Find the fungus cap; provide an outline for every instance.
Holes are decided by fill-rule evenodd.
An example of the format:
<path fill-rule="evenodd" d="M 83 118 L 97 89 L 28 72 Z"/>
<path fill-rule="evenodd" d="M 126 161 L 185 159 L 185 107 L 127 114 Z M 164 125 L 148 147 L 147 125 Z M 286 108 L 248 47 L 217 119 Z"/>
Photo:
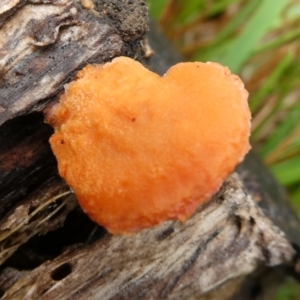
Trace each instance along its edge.
<path fill-rule="evenodd" d="M 150 72 L 139 63 L 129 58 L 119 57 L 108 63 L 101 65 L 88 65 L 77 74 L 76 80 L 67 85 L 58 105 L 53 108 L 45 120 L 54 126 L 55 132 L 50 139 L 51 146 L 58 162 L 59 173 L 73 189 L 83 210 L 95 221 L 112 233 L 131 233 L 160 223 L 166 220 L 184 220 L 193 213 L 198 206 L 208 200 L 218 189 L 222 183 L 249 150 L 250 116 L 247 100 L 248 95 L 241 80 L 226 68 L 216 63 L 180 63 L 174 66 L 162 77 Z"/>

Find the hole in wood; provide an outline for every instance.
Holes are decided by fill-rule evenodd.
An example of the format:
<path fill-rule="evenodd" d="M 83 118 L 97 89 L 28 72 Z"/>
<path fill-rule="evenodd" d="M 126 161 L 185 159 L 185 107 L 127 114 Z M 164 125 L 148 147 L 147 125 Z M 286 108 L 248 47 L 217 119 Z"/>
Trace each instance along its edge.
<path fill-rule="evenodd" d="M 96 231 L 95 229 L 95 223 L 90 220 L 82 211 L 78 206 L 77 208 L 70 212 L 64 222 L 64 226 L 49 232 L 44 235 L 35 235 L 28 241 L 21 246 L 19 248 L 11 257 L 7 259 L 3 267 L 10 267 L 21 271 L 24 270 L 31 270 L 37 267 L 47 260 L 52 260 L 63 253 L 64 249 L 73 245 L 80 244 L 91 244 L 103 237 L 106 233 L 105 229 L 98 226 Z M 8 245 L 9 247 L 9 241 L 7 241 Z"/>
<path fill-rule="evenodd" d="M 168 228 L 158 235 L 160 236 L 156 237 L 158 238 L 156 239 L 160 241 L 165 239 L 169 236 L 174 232 L 174 228 L 172 227 L 170 227 Z"/>
<path fill-rule="evenodd" d="M 5 291 L 1 289 L 0 290 L 0 299 L 5 295 Z"/>
<path fill-rule="evenodd" d="M 42 114 L 38 113 L 33 113 L 28 115 L 17 117 L 4 123 L 0 127 L 0 164 L 1 168 L 0 173 L 0 180 L 1 184 L 0 195 L 1 202 L 0 213 L 0 218 L 4 217 L 18 202 L 31 192 L 38 186 L 44 182 L 53 174 L 57 174 L 57 169 L 55 157 L 52 153 L 48 140 L 54 130 L 48 125 L 44 124 L 44 119 Z"/>
<path fill-rule="evenodd" d="M 69 275 L 72 271 L 72 265 L 69 263 L 65 263 L 63 264 L 54 270 L 52 271 L 51 275 L 50 275 L 53 280 L 58 281 L 62 280 L 63 279 Z"/>

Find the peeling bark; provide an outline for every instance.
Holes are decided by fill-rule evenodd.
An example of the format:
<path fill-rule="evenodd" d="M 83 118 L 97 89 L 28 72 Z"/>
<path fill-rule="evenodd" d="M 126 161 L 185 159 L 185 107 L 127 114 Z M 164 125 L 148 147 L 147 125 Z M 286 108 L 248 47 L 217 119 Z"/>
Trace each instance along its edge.
<path fill-rule="evenodd" d="M 70 80 L 76 71 L 88 63 L 100 63 L 122 54 L 123 49 L 127 53 L 132 43 L 136 47 L 136 42 L 140 40 L 147 30 L 146 6 L 141 6 L 142 0 L 130 6 L 131 14 L 120 8 L 127 6 L 120 0 L 116 8 L 110 1 L 97 1 L 99 12 L 95 10 L 87 10 L 74 0 L 58 0 L 54 1 L 38 0 L 30 1 L 8 1 L 2 8 L 2 24 L 0 32 L 0 72 L 1 76 L 0 87 L 1 98 L 0 103 L 0 125 L 7 120 L 22 114 L 42 110 L 62 89 L 63 84 Z M 144 20 L 134 25 L 133 20 Z M 114 24 L 128 24 L 124 27 Z M 109 18 L 114 16 L 114 22 Z M 9 12 L 11 17 L 6 17 Z M 116 9 L 118 13 L 113 14 Z"/>
<path fill-rule="evenodd" d="M 218 194 L 206 206 L 201 208 L 185 223 L 170 221 L 156 227 L 131 236 L 114 236 L 108 235 L 91 246 L 65 253 L 56 260 L 45 263 L 20 279 L 6 292 L 4 299 L 104 299 L 187 299 L 196 298 L 216 288 L 230 279 L 251 273 L 260 265 L 273 266 L 290 263 L 295 252 L 281 231 L 268 220 L 250 196 L 246 195 L 243 191 L 243 187 L 236 174 L 233 174 L 224 184 Z"/>
<path fill-rule="evenodd" d="M 161 299 L 250 299 L 251 284 L 259 282 L 277 267 L 282 275 L 300 273 L 298 257 L 300 248 L 299 221 L 285 200 L 282 192 L 260 161 L 251 153 L 233 175 L 228 178 L 213 199 L 201 208 L 185 223 L 170 221 L 158 226 L 130 236 L 112 236 L 88 219 L 78 207 L 75 197 L 57 173 L 56 161 L 47 142 L 53 130 L 44 123 L 41 112 L 55 101 L 63 89 L 64 84 L 72 79 L 76 71 L 88 63 L 101 63 L 121 54 L 141 58 L 142 49 L 140 43 L 148 28 L 147 10 L 142 0 L 95 0 L 94 4 L 89 0 L 79 2 L 74 0 L 3 0 L 0 9 L 0 227 L 0 299 Z M 152 30 L 148 38 L 155 52 L 150 59 L 143 59 L 144 63 L 162 75 L 170 65 L 181 59 L 156 31 Z"/>
<path fill-rule="evenodd" d="M 140 41 L 148 29 L 147 9 L 143 1 L 130 1 L 129 7 L 126 1 L 98 1 L 94 9 L 86 9 L 82 3 L 75 0 L 41 0 L 15 1 L 11 0 L 1 4 L 0 15 L 0 126 L 0 176 L 0 248 L 0 263 L 6 261 L 17 249 L 34 235 L 43 234 L 62 226 L 69 212 L 77 206 L 74 195 L 69 195 L 56 201 L 50 199 L 69 189 L 58 175 L 56 161 L 49 146 L 48 140 L 53 131 L 48 125 L 44 124 L 41 112 L 55 101 L 63 89 L 64 84 L 72 79 L 76 71 L 88 63 L 102 63 L 116 56 L 127 54 L 138 56 L 142 52 Z M 57 213 L 50 217 L 50 223 L 45 219 L 57 209 Z M 126 27 L 118 26 L 122 22 L 126 22 Z M 139 23 L 133 24 L 133 19 L 139 19 Z M 111 14 L 106 13 L 108 3 Z M 118 13 L 111 15 L 115 9 Z"/>

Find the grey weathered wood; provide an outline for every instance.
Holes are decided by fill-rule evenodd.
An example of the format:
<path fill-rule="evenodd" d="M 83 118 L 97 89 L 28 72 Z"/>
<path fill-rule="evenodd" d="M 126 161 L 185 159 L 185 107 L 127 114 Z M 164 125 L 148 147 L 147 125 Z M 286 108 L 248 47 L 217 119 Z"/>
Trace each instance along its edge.
<path fill-rule="evenodd" d="M 27 4 L 18 9 L 13 13 L 13 17 L 5 20 L 0 32 L 1 55 L 0 60 L 1 85 L 0 90 L 1 97 L 0 108 L 0 124 L 13 117 L 39 109 L 45 106 L 49 99 L 60 91 L 63 84 L 73 75 L 76 70 L 84 65 L 88 60 L 101 61 L 106 60 L 121 53 L 122 41 L 105 19 L 102 19 L 82 8 L 80 4 L 71 0 L 62 0 L 52 1 L 52 4 L 42 4 L 49 1 L 37 1 L 40 5 Z"/>
<path fill-rule="evenodd" d="M 238 166 L 237 170 L 240 175 L 245 187 L 248 192 L 256 201 L 268 218 L 272 220 L 274 224 L 283 230 L 291 243 L 300 246 L 300 237 L 299 218 L 296 213 L 289 204 L 287 194 L 283 187 L 279 186 L 275 179 L 271 175 L 259 157 L 252 151 L 246 156 L 246 157 L 242 163 Z"/>
<path fill-rule="evenodd" d="M 291 264 L 295 251 L 280 230 L 265 216 L 250 196 L 244 193 L 242 184 L 239 179 L 237 174 L 233 174 L 224 184 L 219 192 L 210 203 L 201 208 L 185 223 L 170 221 L 156 227 L 131 236 L 114 236 L 108 235 L 91 246 L 78 249 L 66 253 L 53 261 L 47 262 L 31 272 L 21 277 L 6 293 L 4 299 L 80 299 L 84 300 L 111 299 L 195 299 L 219 286 L 230 279 L 239 277 L 252 272 L 259 266 L 274 266 L 282 264 Z M 70 271 L 62 280 L 59 275 L 64 271 Z"/>
<path fill-rule="evenodd" d="M 145 5 L 143 1 L 133 1 L 130 6 L 126 1 L 96 1 L 96 8 L 100 11 L 84 9 L 80 1 L 72 0 L 32 0 L 24 1 L 6 0 L 0 11 L 0 19 L 2 23 L 0 34 L 0 92 L 1 96 L 0 103 L 0 124 L 16 116 L 44 108 L 51 98 L 62 90 L 62 85 L 73 77 L 75 71 L 81 68 L 87 63 L 99 63 L 130 51 L 131 43 L 138 50 L 137 44 L 147 29 L 147 18 Z"/>
<path fill-rule="evenodd" d="M 144 2 L 139 0 L 94 0 L 94 10 L 85 5 L 90 1 L 54 0 L 4 0 L 0 8 L 0 119 L 3 123 L 0 129 L 0 261 L 4 262 L 0 270 L 0 295 L 5 299 L 194 299 L 228 299 L 235 296 L 239 299 L 246 299 L 242 287 L 245 281 L 253 282 L 247 277 L 261 269 L 267 274 L 270 267 L 279 266 L 283 275 L 296 267 L 297 245 L 300 246 L 299 222 L 283 198 L 276 183 L 265 171 L 263 165 L 250 155 L 238 170 L 240 175 L 234 174 L 227 180 L 213 200 L 202 207 L 185 223 L 171 221 L 131 236 L 111 236 L 87 219 L 77 205 L 73 194 L 67 194 L 56 201 L 50 201 L 56 196 L 70 190 L 57 174 L 56 163 L 47 141 L 53 130 L 44 123 L 40 112 L 55 101 L 63 89 L 63 84 L 71 79 L 77 70 L 87 63 L 99 63 L 121 54 L 140 57 L 142 51 L 140 40 L 148 29 Z M 161 74 L 180 58 L 155 30 L 148 36 L 156 54 L 143 62 Z M 44 240 L 48 245 L 59 243 L 58 239 L 66 240 L 59 251 L 50 253 L 41 251 Z M 285 223 L 279 215 L 280 210 L 284 213 Z M 56 229 L 62 226 L 62 232 Z"/>
<path fill-rule="evenodd" d="M 42 115 L 37 113 L 55 101 L 63 89 L 63 84 L 71 80 L 78 69 L 89 63 L 100 63 L 122 54 L 137 55 L 132 49 L 140 52 L 142 47 L 138 47 L 140 40 L 148 29 L 147 9 L 142 1 L 131 1 L 130 5 L 125 1 L 96 1 L 94 10 L 85 8 L 86 1 L 66 0 L 18 0 L 6 0 L 0 7 L 0 96 L 0 137 L 0 248 L 0 264 L 17 250 L 18 246 L 23 244 L 36 234 L 44 234 L 61 226 L 69 212 L 77 206 L 74 195 L 68 202 L 64 198 L 44 206 L 52 197 L 69 189 L 57 174 L 56 162 L 48 143 L 52 130 L 49 125 L 44 124 Z M 47 216 L 57 209 L 57 213 L 47 223 Z M 121 27 L 122 22 L 127 25 Z M 43 206 L 43 210 L 36 213 Z"/>
<path fill-rule="evenodd" d="M 44 185 L 40 185 L 39 189 L 34 192 L 27 197 L 2 219 L 0 223 L 0 265 L 4 263 L 18 248 L 20 246 L 27 242 L 30 238 L 37 234 L 46 234 L 46 233 L 62 226 L 68 213 L 74 209 L 77 205 L 75 197 L 69 190 L 62 181 L 60 182 L 55 178 L 51 178 L 50 180 L 46 181 Z"/>

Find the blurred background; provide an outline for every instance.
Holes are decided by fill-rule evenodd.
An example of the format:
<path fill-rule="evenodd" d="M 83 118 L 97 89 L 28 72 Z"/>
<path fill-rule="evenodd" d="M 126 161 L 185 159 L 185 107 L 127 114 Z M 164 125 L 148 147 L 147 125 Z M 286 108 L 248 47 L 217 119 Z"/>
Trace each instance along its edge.
<path fill-rule="evenodd" d="M 300 0 L 147 0 L 151 17 L 155 19 L 161 30 L 188 61 L 215 61 L 229 67 L 232 72 L 240 76 L 250 94 L 249 103 L 253 115 L 251 143 L 275 177 L 286 189 L 292 204 L 300 218 L 300 47 Z M 287 279 L 278 290 L 275 300 L 300 299 L 300 286 L 292 280 Z"/>

